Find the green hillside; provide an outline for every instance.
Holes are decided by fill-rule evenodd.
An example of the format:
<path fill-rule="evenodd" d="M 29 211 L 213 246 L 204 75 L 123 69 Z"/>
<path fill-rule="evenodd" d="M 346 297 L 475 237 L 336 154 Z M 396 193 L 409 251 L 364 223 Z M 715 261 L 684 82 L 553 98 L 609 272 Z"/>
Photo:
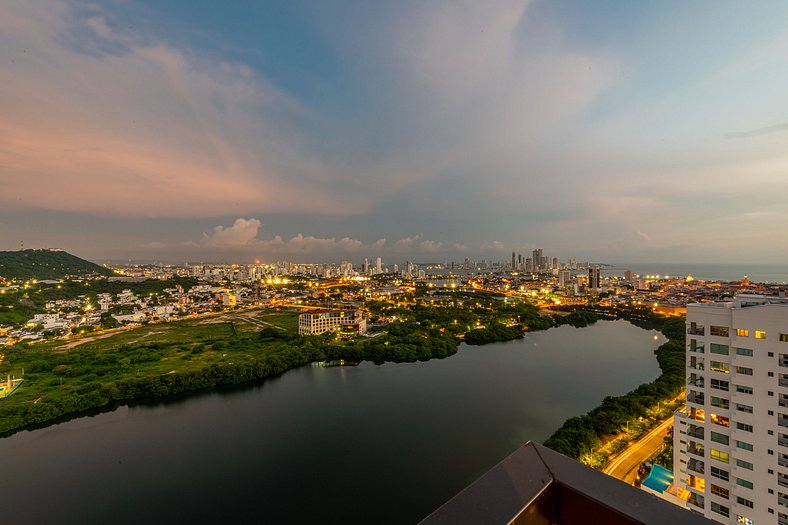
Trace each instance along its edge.
<path fill-rule="evenodd" d="M 106 276 L 115 275 L 111 270 L 85 260 L 60 250 L 38 250 L 29 249 L 18 251 L 0 251 L 0 278 L 11 279 L 57 279 L 65 277 L 83 277 L 99 275 Z"/>

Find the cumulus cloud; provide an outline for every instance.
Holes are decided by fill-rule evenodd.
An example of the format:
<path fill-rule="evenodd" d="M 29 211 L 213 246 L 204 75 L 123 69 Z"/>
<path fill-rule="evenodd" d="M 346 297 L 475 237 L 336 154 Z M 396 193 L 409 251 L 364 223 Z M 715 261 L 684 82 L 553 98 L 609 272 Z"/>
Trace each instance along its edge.
<path fill-rule="evenodd" d="M 203 243 L 211 246 L 245 246 L 255 243 L 258 231 L 262 223 L 257 219 L 249 219 L 237 218 L 233 225 L 226 228 L 220 225 L 215 227 L 210 234 L 204 234 L 203 239 Z"/>
<path fill-rule="evenodd" d="M 368 243 L 349 237 L 320 237 L 298 233 L 287 240 L 279 234 L 269 238 L 258 237 L 263 225 L 258 218 L 238 218 L 229 226 L 217 225 L 208 232 L 204 232 L 200 241 L 189 241 L 173 244 L 158 242 L 147 243 L 141 247 L 154 252 L 176 251 L 194 254 L 209 252 L 216 250 L 232 255 L 254 255 L 262 257 L 287 256 L 293 257 L 308 256 L 315 258 L 323 256 L 398 256 L 435 255 L 467 251 L 466 245 L 427 239 L 420 234 L 390 242 L 383 238 Z"/>

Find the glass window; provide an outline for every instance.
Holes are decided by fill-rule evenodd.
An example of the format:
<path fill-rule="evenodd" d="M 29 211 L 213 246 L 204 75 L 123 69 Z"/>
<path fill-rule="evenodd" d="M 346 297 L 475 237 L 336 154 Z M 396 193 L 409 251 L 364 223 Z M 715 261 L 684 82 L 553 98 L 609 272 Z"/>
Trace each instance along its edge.
<path fill-rule="evenodd" d="M 720 461 L 724 463 L 729 463 L 729 455 L 728 453 L 713 449 L 710 449 L 710 458 Z"/>
<path fill-rule="evenodd" d="M 729 490 L 721 487 L 719 487 L 711 483 L 710 487 L 710 491 L 712 494 L 725 499 L 729 499 Z"/>
<path fill-rule="evenodd" d="M 722 444 L 728 445 L 729 443 L 729 437 L 726 435 L 715 432 L 712 431 L 711 434 L 710 439 L 715 442 Z"/>
<path fill-rule="evenodd" d="M 729 373 L 729 365 L 726 363 L 721 362 L 717 361 L 710 361 L 710 365 L 709 369 L 712 371 L 716 371 L 725 373 Z"/>
<path fill-rule="evenodd" d="M 751 394 L 753 394 L 753 388 L 741 385 L 736 385 L 736 391 L 740 393 Z"/>
<path fill-rule="evenodd" d="M 720 326 L 716 326 L 712 325 L 711 327 L 710 325 L 710 334 L 713 335 L 717 336 L 728 337 L 729 335 L 729 329 L 728 327 Z"/>
<path fill-rule="evenodd" d="M 750 489 L 753 489 L 753 483 L 747 480 L 745 480 L 740 478 L 736 478 L 736 484 L 743 487 Z"/>
<path fill-rule="evenodd" d="M 727 381 L 719 380 L 715 379 L 711 379 L 710 382 L 710 387 L 716 389 L 727 391 L 729 390 L 729 382 Z"/>
<path fill-rule="evenodd" d="M 740 404 L 737 403 L 735 406 L 736 410 L 747 413 L 753 413 L 753 407 L 748 405 Z"/>
<path fill-rule="evenodd" d="M 715 407 L 726 409 L 729 409 L 729 400 L 722 398 L 712 396 L 711 399 L 711 405 Z"/>
<path fill-rule="evenodd" d="M 725 481 L 729 481 L 729 475 L 728 471 L 712 466 L 711 469 L 711 475 Z"/>
<path fill-rule="evenodd" d="M 737 440 L 736 443 L 737 448 L 743 449 L 744 450 L 753 451 L 753 446 L 752 444 Z"/>
<path fill-rule="evenodd" d="M 736 372 L 741 374 L 748 375 L 753 375 L 753 369 L 748 367 L 736 366 L 735 369 Z"/>
<path fill-rule="evenodd" d="M 729 517 L 729 508 L 712 501 L 711 504 L 711 510 L 726 517 Z"/>
<path fill-rule="evenodd" d="M 728 417 L 722 416 L 715 414 L 711 414 L 710 418 L 711 422 L 717 425 L 723 426 L 725 427 L 729 427 L 730 421 Z"/>
<path fill-rule="evenodd" d="M 751 463 L 740 459 L 736 459 L 736 465 L 739 467 L 744 468 L 749 470 L 753 470 L 754 465 Z"/>
<path fill-rule="evenodd" d="M 758 339 L 766 339 L 766 332 L 764 331 L 755 330 L 755 338 Z"/>
<path fill-rule="evenodd" d="M 788 342 L 788 334 L 780 334 L 779 339 L 782 342 Z"/>
<path fill-rule="evenodd" d="M 749 333 L 750 332 L 746 329 L 736 329 L 737 335 L 739 337 L 748 337 Z"/>
<path fill-rule="evenodd" d="M 736 424 L 736 428 L 747 432 L 753 432 L 753 426 L 745 423 L 737 422 Z"/>
<path fill-rule="evenodd" d="M 752 508 L 754 507 L 754 503 L 751 501 L 746 499 L 739 496 L 737 498 L 737 503 L 739 503 L 739 504 L 747 507 Z"/>
<path fill-rule="evenodd" d="M 745 348 L 736 348 L 736 354 L 742 356 L 747 356 L 752 357 L 753 355 L 753 350 Z"/>
<path fill-rule="evenodd" d="M 729 346 L 722 344 L 710 343 L 710 352 L 713 353 L 723 355 L 729 355 Z"/>

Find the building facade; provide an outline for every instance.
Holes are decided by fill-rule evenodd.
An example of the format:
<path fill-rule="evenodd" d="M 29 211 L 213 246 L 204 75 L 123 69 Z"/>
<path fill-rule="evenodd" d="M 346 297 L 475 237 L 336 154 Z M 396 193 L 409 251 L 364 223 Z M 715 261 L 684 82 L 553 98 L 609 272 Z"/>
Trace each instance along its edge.
<path fill-rule="evenodd" d="M 721 523 L 755 525 L 773 524 L 788 525 L 788 298 L 740 294 L 731 302 L 690 304 L 687 308 L 686 410 L 677 413 L 674 422 L 674 471 L 677 485 L 690 492 L 686 507 Z"/>
<path fill-rule="evenodd" d="M 366 333 L 366 321 L 359 310 L 323 309 L 303 313 L 299 315 L 299 335 L 317 335 L 331 331 L 346 333 L 348 335 L 360 335 Z"/>

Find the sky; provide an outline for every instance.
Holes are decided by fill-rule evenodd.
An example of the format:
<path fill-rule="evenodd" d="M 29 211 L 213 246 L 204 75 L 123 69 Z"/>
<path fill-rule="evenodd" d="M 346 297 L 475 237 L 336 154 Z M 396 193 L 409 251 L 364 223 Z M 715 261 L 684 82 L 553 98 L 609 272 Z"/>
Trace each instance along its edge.
<path fill-rule="evenodd" d="M 221 2 L 110 0 L 104 2 L 0 0 L 0 250 L 58 247 L 92 260 L 225 261 L 355 261 L 380 256 L 387 262 L 477 259 L 508 260 L 512 251 L 525 254 L 540 246 L 551 256 L 606 262 L 782 263 L 788 252 L 788 3 L 716 1 L 408 1 L 247 1 Z"/>

